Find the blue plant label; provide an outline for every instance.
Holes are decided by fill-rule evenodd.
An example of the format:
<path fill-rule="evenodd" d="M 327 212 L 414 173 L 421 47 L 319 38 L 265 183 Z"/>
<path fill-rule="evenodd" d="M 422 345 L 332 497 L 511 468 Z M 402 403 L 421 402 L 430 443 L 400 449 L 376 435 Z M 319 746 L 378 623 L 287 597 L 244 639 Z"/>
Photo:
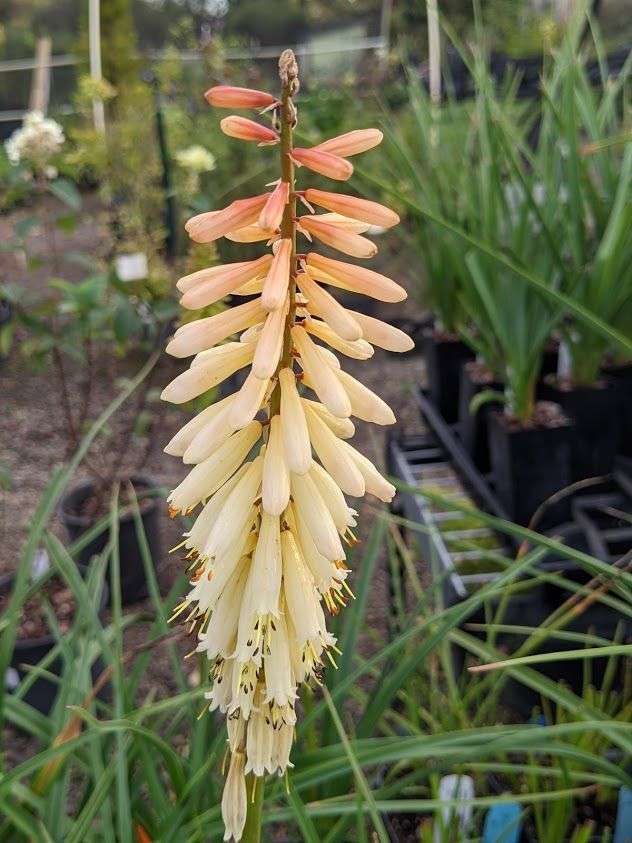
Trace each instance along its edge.
<path fill-rule="evenodd" d="M 485 819 L 482 839 L 482 843 L 518 843 L 521 832 L 521 807 L 516 803 L 495 804 L 488 812 Z"/>

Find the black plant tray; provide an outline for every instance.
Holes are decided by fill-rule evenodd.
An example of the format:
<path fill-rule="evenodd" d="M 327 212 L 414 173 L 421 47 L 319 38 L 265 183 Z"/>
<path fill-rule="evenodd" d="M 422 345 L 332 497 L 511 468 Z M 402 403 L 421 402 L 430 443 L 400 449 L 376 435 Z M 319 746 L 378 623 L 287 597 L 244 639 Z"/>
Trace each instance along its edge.
<path fill-rule="evenodd" d="M 414 395 L 422 418 L 428 427 L 430 438 L 441 446 L 477 506 L 489 513 L 505 520 L 511 520 L 495 492 L 492 473 L 482 474 L 461 442 L 458 423 L 447 423 L 431 399 L 427 391 L 420 387 Z M 620 540 L 629 542 L 619 555 L 632 547 L 632 520 L 626 523 L 625 516 L 632 518 L 632 457 L 617 456 L 612 474 L 606 481 L 576 485 L 575 491 L 569 490 L 568 498 L 573 521 L 577 520 L 578 514 L 587 508 L 602 507 L 623 508 L 618 514 L 618 526 L 611 519 L 606 530 L 621 529 Z M 604 548 L 616 538 L 611 532 L 599 541 L 595 537 L 595 531 L 601 528 L 595 523 L 591 533 L 591 553 L 604 561 L 612 561 L 604 557 Z M 557 524 L 547 522 L 547 532 L 553 531 Z M 587 527 L 587 520 L 580 518 L 582 529 Z M 537 521 L 532 529 L 540 529 Z M 559 524 L 566 523 L 568 519 L 564 518 Z M 616 554 L 615 550 L 605 556 Z M 604 519 L 597 519 L 600 525 Z"/>
<path fill-rule="evenodd" d="M 427 498 L 400 489 L 394 503 L 394 510 L 405 519 L 420 525 L 423 530 L 413 531 L 422 557 L 431 568 L 433 578 L 440 586 L 443 605 L 449 606 L 464 600 L 482 585 L 497 578 L 500 568 L 492 565 L 495 552 L 512 559 L 520 542 L 481 523 L 467 523 L 468 515 L 459 521 L 459 512 L 434 506 Z M 461 445 L 453 427 L 446 424 L 423 392 L 418 397 L 421 411 L 430 429 L 425 435 L 392 437 L 387 446 L 388 472 L 408 486 L 441 492 L 505 520 L 509 520 L 486 477 L 480 474 Z M 622 459 L 610 482 L 594 493 L 594 488 L 574 496 L 571 508 L 574 520 L 555 526 L 546 533 L 609 564 L 619 559 L 632 548 L 632 461 Z M 517 593 L 507 603 L 502 623 L 508 626 L 539 626 L 569 595 L 569 591 L 556 585 L 553 577 L 546 577 L 535 586 Z M 612 641 L 622 617 L 598 600 L 566 627 L 569 631 L 594 633 Z M 592 576 L 572 559 L 550 552 L 537 565 L 544 571 L 584 585 Z M 557 680 L 563 679 L 576 693 L 581 693 L 581 669 L 572 661 L 561 661 L 541 670 Z M 504 700 L 526 717 L 538 700 L 527 689 L 515 683 L 508 683 Z M 512 652 L 523 639 L 511 634 L 497 636 L 496 646 Z M 592 663 L 593 679 L 598 683 L 606 667 L 606 660 L 596 659 Z M 489 622 L 482 609 L 466 619 L 465 625 Z M 543 649 L 560 650 L 577 646 L 552 639 Z M 461 670 L 464 655 L 455 649 L 455 665 Z M 632 633 L 627 623 L 622 631 L 625 640 Z"/>
<path fill-rule="evenodd" d="M 447 424 L 424 390 L 419 390 L 416 397 L 421 414 L 429 429 L 426 434 L 389 438 L 386 459 L 390 473 L 408 485 L 433 488 L 438 492 L 445 490 L 446 496 L 455 495 L 481 510 L 506 521 L 511 520 L 495 494 L 491 477 L 480 472 L 460 442 L 457 424 Z M 546 529 L 547 534 L 559 537 L 604 562 L 613 563 L 632 550 L 632 458 L 618 457 L 614 472 L 606 482 L 579 488 L 570 495 L 572 519 Z M 449 548 L 449 542 L 476 538 L 471 527 L 447 531 L 441 527 L 443 523 L 458 520 L 458 512 L 437 510 L 424 497 L 400 491 L 395 501 L 405 518 L 422 524 L 425 529 L 418 534 L 425 558 L 436 560 L 445 574 L 444 603 L 449 605 L 466 596 L 475 587 L 494 578 L 495 573 L 460 574 L 457 569 L 465 551 L 455 552 Z M 522 540 L 484 528 L 487 535 L 496 537 L 495 547 L 502 552 L 512 556 Z M 561 560 L 543 562 L 544 567 L 574 564 Z M 479 538 L 484 537 L 483 525 L 479 523 L 475 530 Z"/>

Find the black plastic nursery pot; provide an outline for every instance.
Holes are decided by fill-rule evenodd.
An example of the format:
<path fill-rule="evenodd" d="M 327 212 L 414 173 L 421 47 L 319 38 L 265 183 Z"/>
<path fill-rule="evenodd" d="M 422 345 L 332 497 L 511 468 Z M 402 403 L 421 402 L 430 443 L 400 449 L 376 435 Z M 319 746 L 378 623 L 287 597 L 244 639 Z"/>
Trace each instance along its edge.
<path fill-rule="evenodd" d="M 13 310 L 11 304 L 8 300 L 0 298 L 0 332 L 7 325 L 10 323 L 13 315 Z M 0 366 L 6 358 L 6 356 L 0 349 Z"/>
<path fill-rule="evenodd" d="M 552 339 L 547 344 L 543 352 L 540 373 L 540 379 L 542 379 L 549 375 L 556 375 L 558 367 L 559 343 L 556 339 Z"/>
<path fill-rule="evenodd" d="M 30 672 L 30 668 L 40 663 L 56 644 L 56 639 L 50 634 L 36 637 L 17 639 L 12 654 L 6 679 L 7 688 L 11 693 Z M 25 702 L 43 714 L 48 715 L 53 708 L 59 689 L 58 683 L 43 676 L 38 676 L 23 696 Z M 10 594 L 15 578 L 12 573 L 0 578 L 0 593 Z M 47 672 L 58 677 L 63 673 L 63 661 L 60 657 L 53 660 L 46 668 Z M 99 656 L 91 666 L 92 683 L 97 680 L 105 668 L 105 664 Z M 108 585 L 104 581 L 99 612 L 100 618 L 107 606 L 109 595 Z M 106 699 L 110 693 L 107 686 L 97 695 L 102 699 Z M 79 565 L 79 571 L 83 577 L 87 572 L 87 568 Z"/>
<path fill-rule="evenodd" d="M 473 360 L 474 354 L 471 349 L 457 337 L 434 328 L 424 332 L 423 339 L 423 349 L 426 366 L 426 378 L 431 399 L 447 423 L 457 422 L 459 411 L 459 387 L 462 365 L 468 361 Z"/>
<path fill-rule="evenodd" d="M 546 398 L 560 405 L 566 414 L 573 422 L 573 432 L 571 454 L 572 481 L 576 481 L 591 477 L 606 475 L 612 471 L 621 440 L 621 394 L 612 381 L 605 379 L 597 385 L 567 388 L 551 377 L 544 380 Z"/>
<path fill-rule="evenodd" d="M 614 389 L 619 394 L 620 442 L 619 453 L 625 456 L 632 457 L 632 363 L 618 365 L 610 365 L 604 368 L 604 373 Z"/>
<path fill-rule="evenodd" d="M 133 513 L 129 508 L 122 506 L 119 521 L 119 557 L 120 563 L 121 597 L 123 604 L 133 603 L 146 597 L 148 592 L 144 565 Z M 92 481 L 87 481 L 70 490 L 62 499 L 60 507 L 60 517 L 72 541 L 77 539 L 96 524 L 97 520 L 82 514 L 86 502 L 94 494 L 95 486 Z M 148 478 L 134 477 L 132 481 L 138 500 L 142 524 L 152 560 L 160 559 L 161 549 L 159 522 L 159 500 L 146 494 L 157 485 Z M 109 540 L 109 531 L 106 525 L 102 532 L 90 541 L 78 554 L 77 561 L 79 565 L 87 565 L 92 557 L 103 552 Z"/>
<path fill-rule="evenodd" d="M 461 441 L 479 471 L 486 474 L 491 468 L 488 438 L 488 420 L 490 412 L 500 409 L 500 402 L 487 402 L 476 411 L 472 412 L 470 405 L 475 396 L 483 390 L 490 390 L 502 392 L 503 387 L 484 366 L 474 361 L 468 361 L 462 366 L 460 381 L 458 422 Z"/>
<path fill-rule="evenodd" d="M 503 611 L 502 625 L 538 628 L 571 596 L 568 590 L 552 581 L 545 581 L 524 592 L 513 595 Z M 608 671 L 608 657 L 588 659 L 589 674 L 584 674 L 585 667 L 580 661 L 561 658 L 554 662 L 537 665 L 537 671 L 557 683 L 561 683 L 581 697 L 585 681 L 597 688 L 601 687 Z M 612 641 L 623 618 L 605 604 L 595 601 L 563 627 L 565 632 L 590 633 Z M 502 702 L 523 717 L 527 719 L 541 702 L 538 693 L 518 681 L 508 680 L 502 689 Z M 591 573 L 573 561 L 551 552 L 537 565 L 542 570 L 580 585 L 586 585 L 592 578 Z M 549 531 L 551 536 L 572 548 L 590 554 L 591 549 L 584 531 L 576 522 L 568 522 Z M 561 652 L 578 648 L 576 642 L 560 639 L 553 635 L 538 645 L 537 653 Z M 495 647 L 502 652 L 515 652 L 524 640 L 523 636 L 503 631 L 496 636 Z M 621 690 L 625 681 L 625 661 L 621 658 L 612 683 L 613 690 Z M 482 610 L 465 623 L 489 623 L 489 615 Z M 623 633 L 625 643 L 630 637 L 630 626 Z"/>
<path fill-rule="evenodd" d="M 489 414 L 489 444 L 493 479 L 496 495 L 512 521 L 524 525 L 528 525 L 538 509 L 553 495 L 572 483 L 571 465 L 571 450 L 573 427 L 566 419 L 555 426 L 524 426 L 516 424 L 503 413 L 495 411 Z M 563 522 L 569 518 L 569 503 L 566 498 L 544 508 L 537 529 Z"/>

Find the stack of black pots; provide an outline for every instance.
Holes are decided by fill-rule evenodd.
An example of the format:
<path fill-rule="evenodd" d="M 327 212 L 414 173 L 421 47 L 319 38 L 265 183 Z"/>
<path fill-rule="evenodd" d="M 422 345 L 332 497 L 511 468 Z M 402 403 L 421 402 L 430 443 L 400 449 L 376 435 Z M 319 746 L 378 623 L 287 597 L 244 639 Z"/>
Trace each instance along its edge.
<path fill-rule="evenodd" d="M 579 481 L 608 476 L 613 470 L 617 455 L 632 455 L 632 364 L 604 368 L 599 382 L 593 386 L 570 388 L 556 380 L 557 348 L 553 345 L 547 349 L 537 390 L 543 420 L 528 426 L 517 424 L 506 416 L 499 401 L 487 401 L 473 411 L 472 401 L 482 390 L 502 393 L 503 386 L 474 356 L 472 350 L 457 337 L 429 328 L 425 331 L 423 345 L 428 395 L 446 424 L 453 427 L 476 468 L 490 483 L 511 520 L 523 525 L 531 524 L 535 515 L 539 529 L 567 521 L 570 516 L 570 496 L 558 493 Z"/>

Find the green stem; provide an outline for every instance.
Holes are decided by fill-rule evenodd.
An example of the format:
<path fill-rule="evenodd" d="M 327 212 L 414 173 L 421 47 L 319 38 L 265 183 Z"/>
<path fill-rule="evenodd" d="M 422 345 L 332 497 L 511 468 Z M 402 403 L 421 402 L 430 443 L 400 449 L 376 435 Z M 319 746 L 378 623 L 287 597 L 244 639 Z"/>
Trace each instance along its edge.
<path fill-rule="evenodd" d="M 246 778 L 246 784 L 248 796 L 248 805 L 246 822 L 241 840 L 241 843 L 260 843 L 261 837 L 262 812 L 265 783 L 264 777 L 256 777 L 250 773 Z"/>

